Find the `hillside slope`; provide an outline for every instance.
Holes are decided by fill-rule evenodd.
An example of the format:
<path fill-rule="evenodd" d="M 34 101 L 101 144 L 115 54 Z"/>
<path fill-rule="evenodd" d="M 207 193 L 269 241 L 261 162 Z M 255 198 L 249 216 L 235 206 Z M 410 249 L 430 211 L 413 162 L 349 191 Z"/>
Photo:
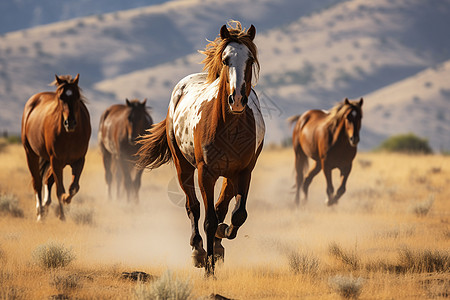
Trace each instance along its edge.
<path fill-rule="evenodd" d="M 450 2 L 401 0 L 392 1 L 384 0 L 373 2 L 354 0 L 335 5 L 310 16 L 303 16 L 287 25 L 257 34 L 256 42 L 260 51 L 261 70 L 260 81 L 256 88 L 262 99 L 268 125 L 267 140 L 280 142 L 291 134 L 284 120 L 292 114 L 299 114 L 311 108 L 327 109 L 345 97 L 354 98 L 365 97 L 367 108 L 378 104 L 379 98 L 372 98 L 372 92 L 409 77 L 427 68 L 436 66 L 450 58 L 450 42 L 445 31 L 450 25 Z M 159 101 L 155 106 L 155 112 L 164 115 L 171 88 L 184 75 L 202 70 L 198 64 L 202 58 L 199 54 L 192 54 L 183 58 L 145 70 L 141 70 L 98 83 L 95 87 L 102 91 L 113 92 L 119 100 L 127 95 L 145 96 L 151 95 L 157 100 L 166 99 L 161 108 Z M 434 148 L 450 149 L 450 141 L 441 138 L 442 134 L 449 134 L 445 117 L 428 119 L 428 125 L 419 121 L 427 117 L 427 112 L 419 110 L 406 122 L 396 128 L 392 120 L 402 121 L 401 110 L 392 111 L 389 123 L 384 123 L 388 119 L 370 116 L 371 110 L 367 110 L 363 122 L 362 147 L 366 149 L 376 147 L 382 139 L 395 132 L 414 132 L 429 138 Z M 433 76 L 433 80 L 440 80 L 443 89 L 450 89 L 450 82 L 443 80 L 446 74 L 440 73 Z M 438 105 L 440 114 L 449 116 L 450 106 Z M 434 97 L 427 100 L 428 105 L 432 106 L 441 100 Z M 389 101 L 380 103 L 384 110 L 389 109 Z M 401 107 L 400 99 L 391 99 Z M 434 133 L 434 128 L 440 128 L 440 135 Z M 379 130 L 390 125 L 394 126 L 389 130 Z"/>
<path fill-rule="evenodd" d="M 80 83 L 89 101 L 94 126 L 96 126 L 100 113 L 109 105 L 123 99 L 114 98 L 110 92 L 97 92 L 90 87 L 97 82 L 135 71 L 160 65 L 189 54 L 204 46 L 205 40 L 214 38 L 220 26 L 230 19 L 239 19 L 247 26 L 252 23 L 256 25 L 259 32 L 291 22 L 299 17 L 321 9 L 339 1 L 335 0 L 323 0 L 311 2 L 299 2 L 295 0 L 284 0 L 275 2 L 267 0 L 257 2 L 237 0 L 222 1 L 218 0 L 186 0 L 169 2 L 159 5 L 72 20 L 10 33 L 0 37 L 0 98 L 4 107 L 0 112 L 0 129 L 15 132 L 20 131 L 20 117 L 25 102 L 32 94 L 48 89 L 47 84 L 53 80 L 55 74 L 81 74 Z M 147 89 L 146 96 L 152 99 L 152 91 Z"/>

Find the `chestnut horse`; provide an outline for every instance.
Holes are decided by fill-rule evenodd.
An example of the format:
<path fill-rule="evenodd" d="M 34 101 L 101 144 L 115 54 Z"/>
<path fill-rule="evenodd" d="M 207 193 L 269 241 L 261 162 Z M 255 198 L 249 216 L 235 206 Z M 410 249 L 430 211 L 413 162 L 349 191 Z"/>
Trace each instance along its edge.
<path fill-rule="evenodd" d="M 55 80 L 52 84 L 57 86 L 56 92 L 44 92 L 33 95 L 26 103 L 23 114 L 21 136 L 27 159 L 28 166 L 32 176 L 34 189 L 36 196 L 37 217 L 38 221 L 45 216 L 51 203 L 51 190 L 53 183 L 56 183 L 56 191 L 59 203 L 59 218 L 64 221 L 63 203 L 69 204 L 79 189 L 79 179 L 84 166 L 86 154 L 91 133 L 90 117 L 78 86 L 79 74 L 73 79 L 70 75 L 60 76 L 55 75 Z M 68 195 L 65 191 L 63 183 L 63 168 L 68 165 L 72 167 L 72 181 L 70 185 Z M 45 182 L 44 193 L 44 206 L 42 202 L 42 193 L 43 181 Z"/>
<path fill-rule="evenodd" d="M 295 201 L 298 206 L 300 202 L 300 189 L 303 188 L 304 198 L 304 204 L 307 201 L 308 189 L 313 178 L 322 170 L 325 174 L 327 185 L 327 199 L 326 203 L 330 206 L 337 203 L 341 196 L 345 193 L 346 183 L 352 167 L 352 163 L 357 151 L 357 145 L 359 141 L 359 133 L 361 125 L 363 98 L 358 101 L 350 101 L 346 98 L 343 102 L 332 108 L 330 112 L 326 112 L 321 110 L 311 110 L 306 112 L 300 116 L 295 116 L 288 119 L 292 123 L 296 122 L 293 132 L 293 146 L 295 153 L 295 164 L 297 177 Z M 341 176 L 341 183 L 335 195 L 333 186 L 331 172 L 335 168 L 339 168 Z M 314 159 L 314 165 L 309 171 L 305 179 L 304 172 L 308 166 L 308 157 Z"/>
<path fill-rule="evenodd" d="M 108 185 L 108 197 L 111 198 L 112 194 L 111 192 L 113 179 L 113 174 L 112 169 L 115 168 L 116 197 L 120 196 L 121 185 L 123 184 L 126 191 L 127 199 L 129 202 L 133 199 L 137 203 L 139 199 L 139 190 L 141 182 L 142 169 L 135 168 L 136 154 L 139 148 L 136 142 L 139 136 L 145 134 L 145 130 L 150 128 L 153 123 L 152 119 L 146 109 L 146 98 L 142 103 L 137 100 L 131 100 L 126 99 L 126 104 L 118 104 L 110 106 L 102 115 L 100 121 L 98 136 L 99 143 L 102 154 L 105 173 L 105 178 Z"/>
<path fill-rule="evenodd" d="M 175 87 L 173 91 L 166 119 L 152 127 L 147 135 L 139 142 L 142 146 L 138 153 L 140 157 L 138 162 L 141 167 L 156 168 L 173 159 L 178 175 L 179 182 L 186 196 L 186 209 L 192 228 L 190 243 L 193 249 L 193 262 L 196 267 L 205 267 L 207 275 L 214 274 L 215 259 L 224 259 L 224 249 L 221 243 L 223 238 L 234 239 L 240 226 L 244 223 L 247 217 L 246 205 L 252 171 L 263 146 L 265 127 L 258 99 L 252 87 L 252 78 L 257 76 L 259 69 L 256 46 L 253 42 L 256 30 L 253 24 L 247 31 L 243 30 L 240 23 L 235 21 L 235 27 L 223 25 L 217 38 L 208 44 L 203 54 L 207 57 L 203 60 L 205 73 L 192 74 L 181 80 Z M 200 204 L 195 194 L 194 177 L 194 170 L 198 169 L 198 182 L 203 199 L 206 214 L 204 224 L 206 236 L 206 254 L 203 248 L 203 242 L 199 232 L 198 223 L 200 216 Z M 230 227 L 223 223 L 228 210 L 229 203 L 234 196 L 236 201 L 232 214 Z M 214 187 L 218 177 L 224 177 L 221 193 L 214 206 Z"/>

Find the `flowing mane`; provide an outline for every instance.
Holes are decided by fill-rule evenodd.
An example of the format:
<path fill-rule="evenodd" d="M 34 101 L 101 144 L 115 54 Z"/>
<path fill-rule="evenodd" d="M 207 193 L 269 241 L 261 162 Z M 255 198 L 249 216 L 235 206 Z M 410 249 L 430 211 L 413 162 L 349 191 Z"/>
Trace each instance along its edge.
<path fill-rule="evenodd" d="M 206 56 L 202 62 L 204 66 L 203 70 L 208 72 L 206 82 L 211 83 L 219 77 L 223 67 L 222 58 L 222 54 L 227 45 L 231 42 L 236 42 L 240 44 L 244 44 L 249 50 L 253 59 L 253 73 L 257 81 L 260 67 L 257 55 L 257 48 L 250 37 L 248 35 L 246 30 L 241 28 L 243 27 L 239 21 L 231 21 L 228 22 L 230 37 L 225 39 L 222 39 L 219 34 L 214 41 L 210 41 L 203 51 L 198 51 Z"/>
<path fill-rule="evenodd" d="M 335 130 L 347 111 L 350 109 L 358 109 L 360 113 L 362 113 L 361 108 L 360 106 L 356 105 L 353 101 L 349 101 L 347 105 L 346 100 L 348 101 L 348 99 L 344 100 L 344 101 L 337 103 L 334 107 L 330 109 L 329 114 L 326 119 L 326 121 L 329 125 L 329 129 L 333 131 Z"/>

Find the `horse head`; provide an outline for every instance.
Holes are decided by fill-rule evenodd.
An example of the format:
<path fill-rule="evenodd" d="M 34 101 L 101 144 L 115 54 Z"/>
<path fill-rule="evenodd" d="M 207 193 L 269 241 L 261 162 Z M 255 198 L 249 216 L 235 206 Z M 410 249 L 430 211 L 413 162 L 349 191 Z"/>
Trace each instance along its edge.
<path fill-rule="evenodd" d="M 348 107 L 344 116 L 345 127 L 345 131 L 347 135 L 351 146 L 356 147 L 359 142 L 360 138 L 359 137 L 359 133 L 361 126 L 362 113 L 363 97 L 358 101 L 351 101 L 346 98 L 343 103 Z"/>
<path fill-rule="evenodd" d="M 67 132 L 71 132 L 75 131 L 76 126 L 79 113 L 79 105 L 81 96 L 79 86 L 78 88 L 79 74 L 74 78 L 69 75 L 65 75 L 61 76 L 55 75 L 55 81 L 52 83 L 57 86 L 56 95 L 59 100 L 62 107 L 63 123 L 64 128 Z"/>
<path fill-rule="evenodd" d="M 131 145 L 135 145 L 136 140 L 139 136 L 144 134 L 146 129 L 148 129 L 152 123 L 151 118 L 146 109 L 146 105 L 147 99 L 144 99 L 143 102 L 139 102 L 139 100 L 135 99 L 132 100 L 126 99 L 126 104 L 129 109 L 126 126 L 128 142 Z"/>
<path fill-rule="evenodd" d="M 256 29 L 252 24 L 244 36 L 240 39 L 236 37 L 228 30 L 226 25 L 223 25 L 220 31 L 220 36 L 222 40 L 227 40 L 229 41 L 222 53 L 221 59 L 223 66 L 223 70 L 227 72 L 227 76 L 229 85 L 229 91 L 228 102 L 231 112 L 236 113 L 242 113 L 248 101 L 248 98 L 251 91 L 252 70 L 252 66 L 255 62 L 256 58 L 256 52 L 252 53 L 247 44 L 252 43 L 256 33 Z M 247 43 L 243 41 L 247 39 Z"/>
<path fill-rule="evenodd" d="M 211 83 L 219 78 L 221 88 L 225 91 L 227 103 L 226 104 L 232 113 L 242 113 L 244 110 L 251 92 L 253 78 L 257 78 L 259 70 L 259 64 L 257 56 L 257 48 L 253 41 L 257 32 L 253 25 L 247 30 L 243 30 L 240 22 L 231 20 L 229 29 L 226 24 L 221 27 L 219 36 L 208 44 L 205 50 L 199 52 L 205 54 L 206 58 L 202 62 L 205 64 L 203 69 L 208 71 L 206 83 Z M 231 23 L 235 23 L 234 28 Z"/>

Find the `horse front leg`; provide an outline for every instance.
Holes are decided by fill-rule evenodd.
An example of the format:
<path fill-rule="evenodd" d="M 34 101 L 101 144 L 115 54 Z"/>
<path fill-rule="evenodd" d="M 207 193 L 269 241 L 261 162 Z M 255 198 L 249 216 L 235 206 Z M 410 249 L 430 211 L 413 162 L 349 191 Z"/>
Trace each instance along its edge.
<path fill-rule="evenodd" d="M 61 221 L 65 221 L 65 217 L 63 208 L 63 204 L 65 197 L 66 199 L 65 191 L 63 183 L 63 171 L 64 165 L 53 158 L 51 158 L 51 166 L 53 177 L 55 181 L 56 187 L 56 192 L 59 203 L 59 218 Z"/>
<path fill-rule="evenodd" d="M 341 183 L 334 197 L 333 201 L 334 202 L 329 205 L 337 204 L 339 199 L 340 199 L 345 192 L 346 190 L 346 183 L 352 167 L 352 165 L 351 165 L 341 168 L 340 169 L 341 179 Z"/>
<path fill-rule="evenodd" d="M 224 220 L 228 211 L 229 204 L 231 200 L 237 193 L 236 186 L 232 179 L 224 178 L 220 195 L 218 200 L 215 206 L 215 209 L 219 224 L 217 229 L 216 234 L 214 245 L 214 257 L 215 261 L 224 261 L 224 256 L 225 252 L 224 248 L 221 243 L 223 238 L 225 238 L 225 231 L 228 226 L 227 224 L 223 223 Z"/>
<path fill-rule="evenodd" d="M 225 228 L 221 228 L 220 231 L 219 236 L 229 239 L 233 239 L 236 237 L 238 229 L 240 228 L 245 221 L 247 217 L 246 204 L 250 182 L 251 176 L 251 172 L 246 171 L 238 175 L 237 184 L 237 190 L 236 201 L 235 206 L 232 213 L 231 221 L 231 225 Z"/>
<path fill-rule="evenodd" d="M 205 210 L 205 214 L 204 229 L 206 234 L 207 242 L 207 253 L 205 269 L 206 271 L 206 275 L 214 275 L 215 262 L 214 261 L 214 246 L 215 236 L 217 229 L 218 225 L 218 221 L 214 207 L 214 187 L 217 177 L 211 172 L 210 172 L 205 164 L 201 164 L 198 168 L 198 181 L 204 202 Z"/>
<path fill-rule="evenodd" d="M 47 171 L 46 178 L 44 182 L 44 197 L 43 195 L 44 207 L 45 213 L 47 214 L 52 201 L 51 198 L 51 190 L 54 183 L 55 182 L 54 179 L 52 170 L 49 168 Z"/>
<path fill-rule="evenodd" d="M 32 177 L 32 181 L 34 192 L 35 192 L 36 206 L 37 221 L 41 221 L 45 216 L 45 212 L 42 205 L 42 177 L 40 172 L 39 163 L 39 157 L 33 152 L 25 147 L 28 167 Z"/>
<path fill-rule="evenodd" d="M 83 157 L 74 163 L 70 165 L 72 169 L 72 181 L 69 188 L 69 194 L 64 194 L 63 197 L 63 202 L 67 204 L 69 204 L 71 201 L 74 195 L 78 192 L 80 187 L 79 184 L 79 180 L 84 166 L 85 160 L 85 158 Z"/>
<path fill-rule="evenodd" d="M 332 171 L 331 167 L 330 167 L 325 164 L 323 164 L 323 170 L 326 180 L 327 186 L 327 190 L 326 188 L 327 196 L 326 203 L 329 207 L 330 206 L 334 204 L 334 200 L 333 193 L 334 195 L 334 190 L 332 182 Z"/>

